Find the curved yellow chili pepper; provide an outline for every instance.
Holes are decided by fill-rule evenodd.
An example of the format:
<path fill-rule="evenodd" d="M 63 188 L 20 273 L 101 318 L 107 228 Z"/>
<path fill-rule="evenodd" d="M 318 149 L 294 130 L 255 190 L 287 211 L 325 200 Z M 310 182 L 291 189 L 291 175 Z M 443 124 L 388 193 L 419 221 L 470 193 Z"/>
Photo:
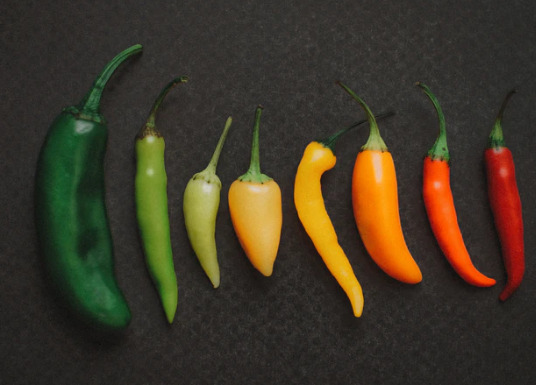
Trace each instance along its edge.
<path fill-rule="evenodd" d="M 369 254 L 380 268 L 390 276 L 404 283 L 413 284 L 419 283 L 422 279 L 422 273 L 409 251 L 405 241 L 401 226 L 398 203 L 397 182 L 393 159 L 380 135 L 376 121 L 368 106 L 351 90 L 346 85 L 339 83 L 360 105 L 367 113 L 370 126 L 370 136 L 356 159 L 353 172 L 352 187 L 352 200 L 355 219 L 362 240 Z"/>
<path fill-rule="evenodd" d="M 259 126 L 262 107 L 258 106 L 256 111 L 250 167 L 248 171 L 231 184 L 229 191 L 228 203 L 233 226 L 241 245 L 250 261 L 257 270 L 267 277 L 273 273 L 273 267 L 278 251 L 282 226 L 282 213 L 281 192 L 277 183 L 271 178 L 260 172 L 259 157 Z"/>
<path fill-rule="evenodd" d="M 364 304 L 363 292 L 345 253 L 338 242 L 338 238 L 325 206 L 321 186 L 321 178 L 324 173 L 334 167 L 336 163 L 336 158 L 333 151 L 333 147 L 338 137 L 348 129 L 344 129 L 325 140 L 310 142 L 306 148 L 297 170 L 294 188 L 294 200 L 298 216 L 307 233 L 313 242 L 316 249 L 331 273 L 348 296 L 355 316 L 360 317 L 362 313 Z M 365 123 L 367 121 L 361 121 L 353 126 Z"/>

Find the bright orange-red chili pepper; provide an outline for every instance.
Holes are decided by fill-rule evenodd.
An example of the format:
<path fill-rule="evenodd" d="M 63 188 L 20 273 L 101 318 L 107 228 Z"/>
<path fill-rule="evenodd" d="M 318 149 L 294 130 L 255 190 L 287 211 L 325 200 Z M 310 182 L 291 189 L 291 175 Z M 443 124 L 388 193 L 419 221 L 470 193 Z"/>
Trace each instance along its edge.
<path fill-rule="evenodd" d="M 424 160 L 423 181 L 423 198 L 431 227 L 441 249 L 454 270 L 469 284 L 480 287 L 486 287 L 493 286 L 497 281 L 486 276 L 476 269 L 467 250 L 459 227 L 450 184 L 450 170 L 449 161 L 450 157 L 447 144 L 445 121 L 442 110 L 436 98 L 427 86 L 421 83 L 417 83 L 431 100 L 437 112 L 440 129 L 439 134 L 433 146 L 429 151 Z"/>
<path fill-rule="evenodd" d="M 364 101 L 345 85 L 338 82 L 360 105 L 366 111 L 370 127 L 370 136 L 356 159 L 353 173 L 352 186 L 352 200 L 355 219 L 362 240 L 369 254 L 380 268 L 390 276 L 404 283 L 415 284 L 422 280 L 422 273 L 409 251 L 402 231 L 399 212 L 396 174 L 393 159 L 380 135 L 378 127 L 374 116 Z"/>

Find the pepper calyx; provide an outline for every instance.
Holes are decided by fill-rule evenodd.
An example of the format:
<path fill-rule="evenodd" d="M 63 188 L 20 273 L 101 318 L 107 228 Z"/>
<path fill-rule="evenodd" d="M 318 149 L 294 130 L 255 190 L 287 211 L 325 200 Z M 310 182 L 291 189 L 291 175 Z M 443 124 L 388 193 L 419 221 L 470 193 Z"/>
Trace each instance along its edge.
<path fill-rule="evenodd" d="M 147 124 L 140 130 L 141 131 L 137 134 L 136 139 L 142 140 L 150 136 L 158 137 L 159 138 L 163 137 L 163 136 L 160 132 L 155 126 L 154 124 Z"/>
<path fill-rule="evenodd" d="M 76 106 L 70 106 L 63 109 L 63 112 L 73 115 L 77 119 L 85 120 L 93 122 L 100 124 L 105 124 L 105 119 L 100 113 L 92 111 L 88 111 L 83 109 L 81 109 Z"/>
<path fill-rule="evenodd" d="M 239 181 L 244 182 L 259 183 L 261 184 L 266 183 L 274 179 L 270 177 L 265 174 L 258 172 L 254 170 L 248 170 L 247 172 L 238 178 Z"/>
<path fill-rule="evenodd" d="M 207 166 L 207 169 L 193 175 L 192 180 L 201 180 L 207 183 L 208 184 L 214 184 L 220 187 L 222 186 L 220 178 L 209 168 Z"/>

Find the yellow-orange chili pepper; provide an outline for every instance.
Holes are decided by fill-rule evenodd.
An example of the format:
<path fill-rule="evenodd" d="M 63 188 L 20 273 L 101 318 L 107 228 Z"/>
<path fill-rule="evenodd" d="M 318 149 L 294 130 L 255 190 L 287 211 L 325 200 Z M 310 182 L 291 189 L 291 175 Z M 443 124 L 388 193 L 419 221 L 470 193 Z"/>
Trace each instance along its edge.
<path fill-rule="evenodd" d="M 404 283 L 413 284 L 419 283 L 422 279 L 422 273 L 409 251 L 405 241 L 401 226 L 398 203 L 397 181 L 394 163 L 392 157 L 380 135 L 378 127 L 374 116 L 365 102 L 346 86 L 339 82 L 338 84 L 354 98 L 366 112 L 370 127 L 370 136 L 356 159 L 353 172 L 352 187 L 352 200 L 355 219 L 362 240 L 369 254 L 380 268 L 390 276 Z"/>
<path fill-rule="evenodd" d="M 346 129 L 342 130 L 323 140 L 313 141 L 307 145 L 297 170 L 294 188 L 294 201 L 299 219 L 327 267 L 349 298 L 355 316 L 360 317 L 363 311 L 364 299 L 361 286 L 344 251 L 338 242 L 338 238 L 324 203 L 321 186 L 321 178 L 324 173 L 334 167 L 336 163 L 336 157 L 334 153 L 334 146 L 338 138 L 349 129 L 356 126 L 368 122 L 363 120 Z"/>
<path fill-rule="evenodd" d="M 259 159 L 259 129 L 262 107 L 258 106 L 256 110 L 252 145 L 250 166 L 247 172 L 232 183 L 229 190 L 228 201 L 230 214 L 234 229 L 242 247 L 253 266 L 265 276 L 271 276 L 279 247 L 282 225 L 282 208 L 281 191 L 277 183 L 270 177 L 261 173 Z"/>

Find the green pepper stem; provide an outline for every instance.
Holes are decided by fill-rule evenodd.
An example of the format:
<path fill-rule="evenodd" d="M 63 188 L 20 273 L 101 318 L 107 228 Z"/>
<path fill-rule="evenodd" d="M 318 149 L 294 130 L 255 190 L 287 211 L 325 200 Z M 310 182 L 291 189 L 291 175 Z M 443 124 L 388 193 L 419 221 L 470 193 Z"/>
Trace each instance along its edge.
<path fill-rule="evenodd" d="M 370 127 L 370 132 L 369 137 L 367 141 L 363 147 L 362 145 L 362 150 L 380 151 L 384 152 L 388 150 L 387 147 L 380 134 L 375 117 L 365 102 L 356 94 L 349 88 L 341 82 L 337 80 L 337 84 L 343 88 L 350 96 L 359 103 L 366 113 Z"/>
<path fill-rule="evenodd" d="M 171 81 L 163 88 L 155 101 L 145 124 L 140 131 L 137 136 L 138 139 L 142 139 L 148 136 L 162 137 L 161 133 L 157 130 L 156 125 L 156 114 L 160 106 L 167 95 L 174 86 L 180 83 L 184 83 L 188 81 L 188 78 L 185 76 L 175 78 Z"/>
<path fill-rule="evenodd" d="M 505 147 L 504 137 L 503 136 L 502 123 L 502 119 L 504 111 L 510 99 L 517 90 L 513 89 L 506 96 L 502 104 L 489 137 L 489 147 L 494 148 Z"/>
<path fill-rule="evenodd" d="M 349 126 L 340 130 L 328 137 L 324 139 L 316 141 L 325 147 L 330 149 L 333 153 L 335 145 L 340 137 L 350 130 L 363 124 L 368 122 L 368 118 L 360 121 L 356 122 Z M 393 112 L 389 112 L 381 114 L 375 116 L 376 120 L 382 119 L 396 114 Z"/>
<path fill-rule="evenodd" d="M 104 88 L 116 69 L 127 59 L 133 55 L 142 52 L 142 45 L 137 44 L 130 47 L 120 53 L 111 60 L 105 67 L 96 79 L 93 85 L 79 104 L 79 109 L 84 112 L 90 114 L 94 114 L 99 113 L 100 101 Z"/>
<path fill-rule="evenodd" d="M 261 173 L 260 167 L 259 146 L 259 138 L 260 120 L 263 108 L 262 106 L 258 106 L 256 110 L 255 117 L 253 132 L 252 144 L 250 165 L 249 169 L 252 173 L 257 174 Z"/>
<path fill-rule="evenodd" d="M 220 155 L 224 145 L 227 135 L 232 123 L 232 117 L 228 117 L 225 126 L 217 144 L 216 148 L 208 165 L 205 171 L 215 174 Z"/>
<path fill-rule="evenodd" d="M 179 83 L 184 83 L 188 81 L 188 79 L 185 75 L 181 77 L 178 77 L 169 82 L 162 90 L 155 101 L 147 120 L 146 125 L 148 127 L 155 129 L 155 124 L 156 114 L 161 104 L 171 89 Z"/>
<path fill-rule="evenodd" d="M 248 171 L 239 178 L 240 181 L 252 182 L 259 183 L 263 183 L 271 180 L 271 178 L 261 173 L 260 167 L 259 150 L 259 136 L 260 120 L 263 108 L 260 104 L 256 109 L 254 125 L 253 129 L 253 133 L 250 165 Z"/>
<path fill-rule="evenodd" d="M 427 154 L 432 160 L 440 160 L 444 161 L 449 162 L 450 156 L 448 149 L 447 143 L 446 126 L 444 115 L 441 107 L 437 99 L 428 86 L 421 82 L 417 82 L 416 85 L 421 88 L 431 101 L 435 108 L 438 116 L 439 124 L 439 133 L 434 144 Z"/>

